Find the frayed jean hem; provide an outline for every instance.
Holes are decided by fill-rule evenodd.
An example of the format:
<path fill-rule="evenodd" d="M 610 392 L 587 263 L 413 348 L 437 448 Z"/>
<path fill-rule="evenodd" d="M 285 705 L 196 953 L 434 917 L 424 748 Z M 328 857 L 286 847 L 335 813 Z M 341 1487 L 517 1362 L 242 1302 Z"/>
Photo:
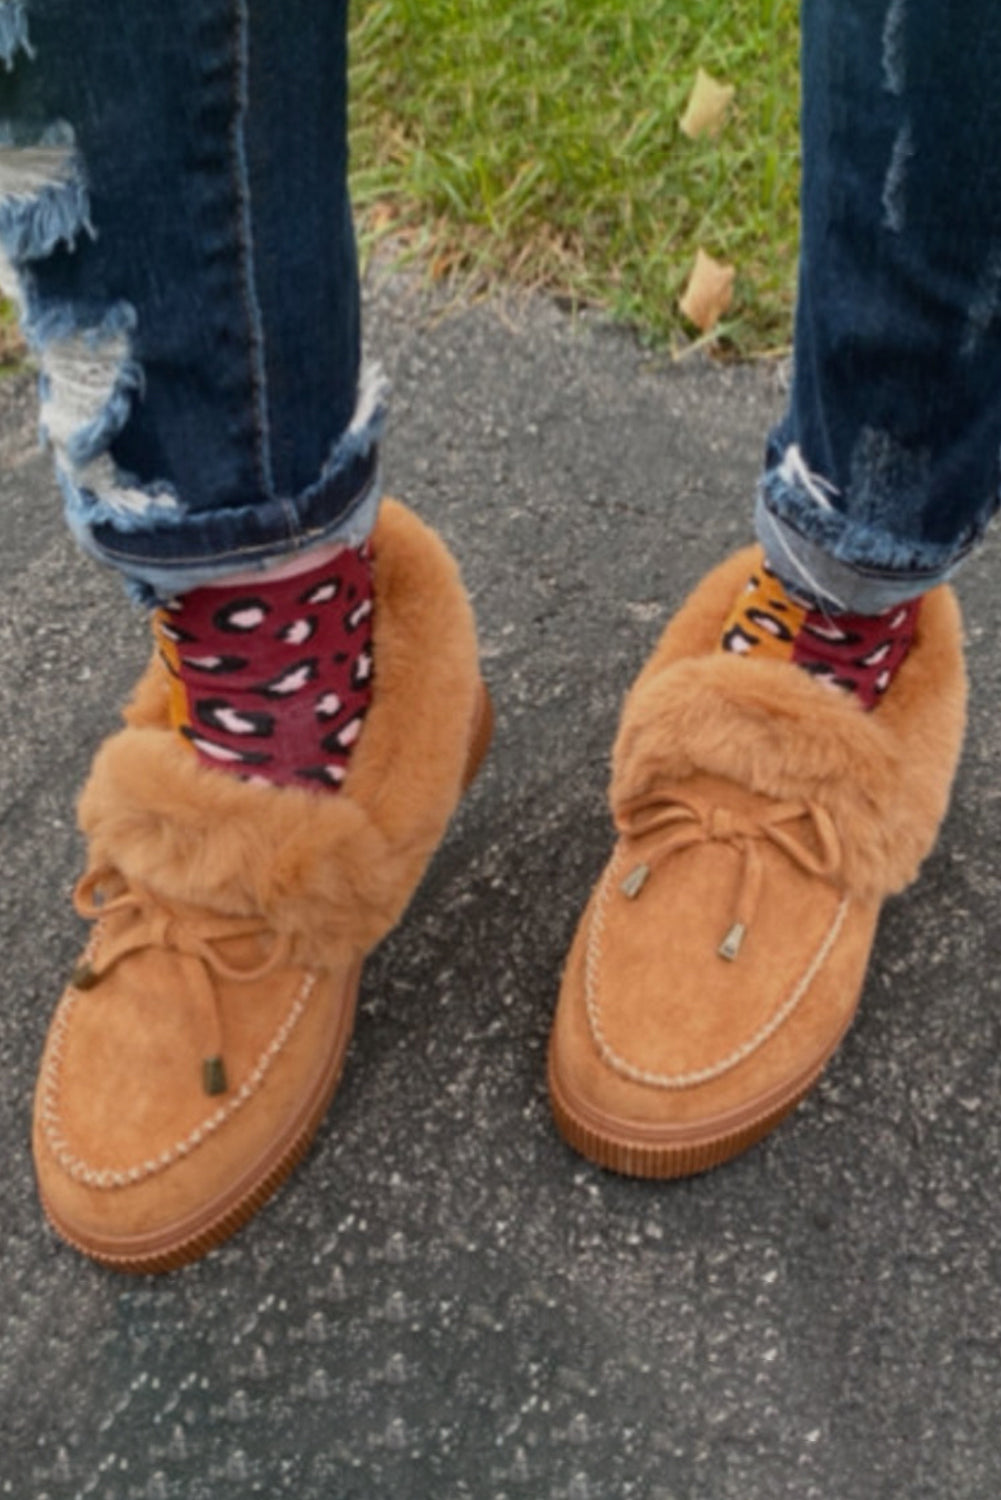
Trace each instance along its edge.
<path fill-rule="evenodd" d="M 379 442 L 385 422 L 388 383 L 376 367 L 364 378 L 353 422 L 333 446 L 322 473 L 314 484 L 295 497 L 277 497 L 237 507 L 189 510 L 174 495 L 158 487 L 130 488 L 118 474 L 109 499 L 101 500 L 86 483 L 89 473 L 57 467 L 69 529 L 85 552 L 121 573 L 129 596 L 151 606 L 205 584 L 224 580 L 228 574 L 266 568 L 319 545 L 334 543 L 358 547 L 374 527 L 382 491 L 379 461 Z M 118 503 L 123 493 L 131 499 L 128 508 Z"/>
<path fill-rule="evenodd" d="M 226 580 L 227 575 L 255 569 L 265 570 L 311 548 L 332 543 L 358 547 L 368 538 L 375 524 L 382 495 L 381 474 L 375 463 L 364 487 L 349 508 L 325 523 L 287 530 L 282 537 L 251 545 L 240 546 L 208 558 L 187 557 L 168 562 L 149 557 L 136 558 L 115 547 L 101 546 L 89 525 L 75 525 L 72 510 L 66 508 L 70 528 L 83 551 L 120 573 L 128 596 L 140 604 L 153 607 L 197 587 Z M 247 518 L 259 519 L 259 512 L 251 512 Z"/>
<path fill-rule="evenodd" d="M 839 611 L 873 615 L 916 597 L 949 579 L 981 542 L 984 527 L 953 547 L 900 541 L 831 509 L 818 512 L 813 498 L 790 491 L 784 481 L 775 473 L 765 476 L 760 485 L 755 508 L 755 531 L 770 567 L 789 585 L 819 606 Z"/>

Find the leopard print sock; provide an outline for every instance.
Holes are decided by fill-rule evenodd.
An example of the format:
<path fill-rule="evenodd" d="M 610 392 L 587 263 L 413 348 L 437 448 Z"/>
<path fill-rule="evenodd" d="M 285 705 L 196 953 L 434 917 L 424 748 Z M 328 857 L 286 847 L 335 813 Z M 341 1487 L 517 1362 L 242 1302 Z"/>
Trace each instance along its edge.
<path fill-rule="evenodd" d="M 366 542 L 361 548 L 343 548 L 311 570 L 247 583 L 196 588 L 154 612 L 153 636 L 170 676 L 170 716 L 172 724 L 204 764 L 232 772 L 246 779 L 336 791 L 346 776 L 349 759 L 370 701 L 373 675 L 371 546 Z"/>
<path fill-rule="evenodd" d="M 820 610 L 793 594 L 766 565 L 753 573 L 724 625 L 720 643 L 722 650 L 741 655 L 754 655 L 790 661 L 835 688 L 855 693 L 865 710 L 873 709 L 884 695 L 911 647 L 921 598 L 913 599 L 873 616 Z"/>

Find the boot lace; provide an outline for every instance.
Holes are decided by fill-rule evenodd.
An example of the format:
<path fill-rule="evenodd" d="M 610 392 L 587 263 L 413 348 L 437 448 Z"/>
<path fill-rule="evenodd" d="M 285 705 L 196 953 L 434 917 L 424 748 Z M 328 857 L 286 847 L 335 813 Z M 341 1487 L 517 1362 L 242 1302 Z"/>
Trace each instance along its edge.
<path fill-rule="evenodd" d="M 228 1085 L 224 1060 L 223 1020 L 217 987 L 218 979 L 248 984 L 268 976 L 288 961 L 291 951 L 291 936 L 274 933 L 263 919 L 230 917 L 183 908 L 139 883 L 127 883 L 117 870 L 107 866 L 86 873 L 77 884 L 72 898 L 78 914 L 88 920 L 103 920 L 118 913 L 127 919 L 101 941 L 99 962 L 86 958 L 74 969 L 70 983 L 80 991 L 95 988 L 127 956 L 152 948 L 174 953 L 182 970 L 184 981 L 204 1020 L 206 1043 L 201 1066 L 202 1086 L 209 1096 L 226 1092 Z M 217 946 L 233 938 L 271 938 L 266 957 L 258 965 L 238 966 L 225 959 Z"/>
<path fill-rule="evenodd" d="M 740 814 L 667 787 L 656 788 L 623 801 L 616 811 L 616 826 L 629 843 L 643 853 L 619 885 L 627 899 L 637 899 L 656 869 L 675 852 L 703 843 L 718 842 L 733 848 L 740 857 L 741 867 L 731 923 L 717 950 L 720 957 L 735 962 L 754 919 L 760 900 L 763 877 L 762 845 L 767 841 L 805 872 L 833 883 L 842 866 L 840 838 L 829 812 L 811 800 L 778 802 L 754 814 Z M 813 834 L 813 841 L 803 837 L 803 822 Z"/>

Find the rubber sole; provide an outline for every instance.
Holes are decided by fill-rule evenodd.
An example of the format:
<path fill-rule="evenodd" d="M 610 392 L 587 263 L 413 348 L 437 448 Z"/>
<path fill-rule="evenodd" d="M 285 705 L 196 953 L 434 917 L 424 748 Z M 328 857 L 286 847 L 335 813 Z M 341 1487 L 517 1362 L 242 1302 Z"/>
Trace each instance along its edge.
<path fill-rule="evenodd" d="M 234 1184 L 223 1198 L 207 1204 L 196 1218 L 154 1237 L 117 1242 L 84 1235 L 57 1215 L 40 1188 L 39 1195 L 45 1216 L 59 1236 L 83 1254 L 112 1269 L 131 1274 L 153 1274 L 175 1270 L 202 1257 L 237 1232 L 274 1195 L 306 1155 L 325 1116 L 341 1078 L 354 1025 L 361 974 L 360 962 L 348 977 L 340 1021 L 324 1065 L 295 1119 L 291 1120 L 282 1137 Z M 492 704 L 486 686 L 482 684 L 461 784 L 462 794 L 470 788 L 485 758 L 492 737 L 494 721 Z"/>
<path fill-rule="evenodd" d="M 694 1126 L 677 1132 L 674 1139 L 666 1139 L 668 1131 L 649 1127 L 641 1134 L 638 1128 L 630 1133 L 622 1122 L 601 1121 L 579 1104 L 572 1104 L 560 1082 L 552 1044 L 549 1049 L 547 1075 L 550 1101 L 554 1119 L 561 1136 L 574 1150 L 603 1168 L 626 1176 L 666 1180 L 696 1175 L 719 1166 L 754 1146 L 779 1125 L 815 1086 L 851 1024 L 854 1012 L 825 1055 L 786 1089 L 766 1102 L 757 1112 L 749 1109 L 747 1117 L 722 1126 L 708 1120 L 701 1130 Z"/>

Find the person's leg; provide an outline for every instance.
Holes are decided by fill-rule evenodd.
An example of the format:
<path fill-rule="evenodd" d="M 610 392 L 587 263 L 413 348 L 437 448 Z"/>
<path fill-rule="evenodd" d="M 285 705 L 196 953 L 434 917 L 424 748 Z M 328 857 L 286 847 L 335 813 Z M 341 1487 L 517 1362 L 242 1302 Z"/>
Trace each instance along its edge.
<path fill-rule="evenodd" d="M 160 1270 L 202 1254 L 253 1213 L 302 1155 L 337 1082 L 351 1030 L 361 957 L 398 919 L 484 747 L 489 728 L 470 609 L 453 563 L 438 540 L 400 505 L 378 505 L 376 446 L 382 402 L 378 384 L 359 387 L 358 287 L 346 183 L 346 0 L 180 0 L 170 7 L 40 1 L 0 6 L 0 250 L 41 368 L 41 413 L 74 535 L 156 610 L 156 650 L 118 732 L 99 750 L 79 806 L 89 859 L 76 904 L 97 926 L 51 1025 L 36 1095 L 34 1150 L 43 1204 L 60 1233 L 93 1256 L 126 1269 Z"/>
<path fill-rule="evenodd" d="M 959 753 L 966 700 L 958 614 L 949 589 L 937 588 L 976 544 L 997 504 L 1001 406 L 1001 99 L 996 89 L 1001 27 L 990 13 L 935 0 L 803 0 L 803 242 L 791 409 L 771 441 L 757 508 L 758 546 L 712 572 L 670 626 L 627 701 L 614 754 L 611 798 L 620 840 L 580 925 L 564 978 L 549 1062 L 556 1121 L 575 1148 L 616 1169 L 659 1177 L 686 1174 L 723 1162 L 770 1130 L 818 1078 L 855 1012 L 881 898 L 911 882 L 937 834 Z"/>
<path fill-rule="evenodd" d="M 96 27 L 86 8 L 41 0 L 8 36 L 8 71 L 0 80 L 0 118 L 7 122 L 0 172 L 0 247 L 42 370 L 42 429 L 51 446 L 70 524 L 82 546 L 118 569 L 141 598 L 171 600 L 171 617 L 158 616 L 158 640 L 175 682 L 171 703 L 175 725 L 206 763 L 275 781 L 338 788 L 371 693 L 371 569 L 366 546 L 378 503 L 376 442 L 382 414 L 377 380 L 359 392 L 359 293 L 346 173 L 346 0 L 322 7 L 186 0 L 166 13 L 112 3 Z M 246 573 L 306 551 L 315 573 L 298 587 Z M 199 597 L 195 585 L 231 574 L 240 581 L 226 597 Z M 287 688 L 303 679 L 313 701 L 326 709 L 311 715 Z M 238 632 L 221 616 L 225 601 L 244 601 Z M 336 559 L 315 549 L 345 544 Z M 279 619 L 295 638 L 276 639 Z M 324 609 L 307 600 L 325 590 Z"/>
<path fill-rule="evenodd" d="M 1001 28 L 991 10 L 933 0 L 804 0 L 802 241 L 792 397 L 788 414 L 772 437 L 757 509 L 758 534 L 771 563 L 791 584 L 847 610 L 871 614 L 920 594 L 948 577 L 978 543 L 998 505 L 1001 414 L 1001 101 L 996 87 L 1001 61 Z"/>
<path fill-rule="evenodd" d="M 179 0 L 167 10 L 112 0 L 97 12 L 66 0 L 35 0 L 0 77 L 0 242 L 28 337 L 42 365 L 42 430 L 51 443 L 71 527 L 83 546 L 121 571 L 145 598 L 167 598 L 210 578 L 335 537 L 361 541 L 371 528 L 376 501 L 375 449 L 382 404 L 359 392 L 359 297 L 346 174 L 346 0 L 251 5 L 245 0 Z"/>
<path fill-rule="evenodd" d="M 816 675 L 857 693 L 866 708 L 877 704 L 909 649 L 921 594 L 948 576 L 981 538 L 998 502 L 1001 431 L 1001 338 L 998 315 L 1001 298 L 1001 165 L 992 146 L 1001 120 L 992 93 L 1001 56 L 1001 31 L 979 12 L 905 0 L 860 0 L 841 7 L 805 0 L 803 16 L 803 131 L 802 246 L 792 399 L 786 416 L 771 437 L 757 508 L 757 527 L 773 576 L 755 575 L 725 625 L 722 644 L 728 651 L 782 653 Z"/>

